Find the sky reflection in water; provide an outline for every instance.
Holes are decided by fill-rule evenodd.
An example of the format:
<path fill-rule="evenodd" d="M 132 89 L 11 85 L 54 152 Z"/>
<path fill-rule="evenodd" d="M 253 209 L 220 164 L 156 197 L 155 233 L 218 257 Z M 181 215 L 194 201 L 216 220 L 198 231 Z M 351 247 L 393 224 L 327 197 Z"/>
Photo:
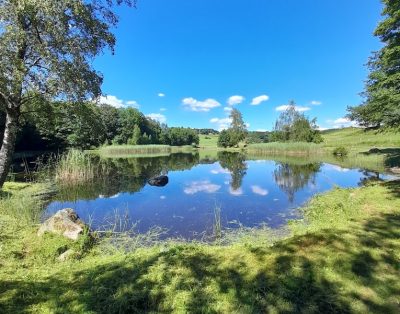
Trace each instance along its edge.
<path fill-rule="evenodd" d="M 169 164 L 171 159 L 150 160 L 146 158 L 126 160 L 120 160 L 120 164 L 109 178 L 102 178 L 101 184 L 96 183 L 79 188 L 75 191 L 61 192 L 47 208 L 46 216 L 66 207 L 74 208 L 83 220 L 91 223 L 93 228 L 105 228 L 113 223 L 116 213 L 128 216 L 128 225 L 136 224 L 136 231 L 144 233 L 154 226 L 159 226 L 168 230 L 166 237 L 200 238 L 203 234 L 212 232 L 215 208 L 220 206 L 222 226 L 234 228 L 240 224 L 247 227 L 256 227 L 265 222 L 269 227 L 278 228 L 285 224 L 287 220 L 299 217 L 298 207 L 302 205 L 313 195 L 330 189 L 336 185 L 342 187 L 354 187 L 360 185 L 363 181 L 375 178 L 377 174 L 365 172 L 355 169 L 346 169 L 335 165 L 318 163 L 306 163 L 292 164 L 270 160 L 254 160 L 246 161 L 244 155 L 228 153 L 219 156 L 219 161 L 202 163 L 198 160 L 176 155 L 173 165 Z M 145 183 L 149 178 L 162 173 L 168 173 L 169 183 L 163 187 L 151 186 Z"/>

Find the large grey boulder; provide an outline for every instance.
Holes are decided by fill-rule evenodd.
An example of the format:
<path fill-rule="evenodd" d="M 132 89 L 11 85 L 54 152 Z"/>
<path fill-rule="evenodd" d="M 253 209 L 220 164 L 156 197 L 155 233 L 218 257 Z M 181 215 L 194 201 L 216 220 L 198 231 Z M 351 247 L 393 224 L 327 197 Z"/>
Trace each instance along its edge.
<path fill-rule="evenodd" d="M 82 234 L 86 226 L 79 218 L 75 211 L 71 208 L 67 208 L 58 211 L 57 213 L 45 221 L 40 227 L 38 231 L 38 235 L 41 236 L 47 232 L 58 234 L 63 236 L 72 240 L 77 240 L 80 234 Z"/>

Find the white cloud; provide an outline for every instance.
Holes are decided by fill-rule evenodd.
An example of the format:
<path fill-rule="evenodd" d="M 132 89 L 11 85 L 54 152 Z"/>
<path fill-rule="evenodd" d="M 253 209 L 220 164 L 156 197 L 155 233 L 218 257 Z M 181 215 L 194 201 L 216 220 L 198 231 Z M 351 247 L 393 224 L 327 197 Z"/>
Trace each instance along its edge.
<path fill-rule="evenodd" d="M 158 93 L 158 96 L 161 97 L 165 97 L 165 94 L 163 93 Z"/>
<path fill-rule="evenodd" d="M 351 120 L 347 118 L 343 117 L 345 118 L 339 118 L 333 121 L 333 124 L 343 124 L 351 122 Z"/>
<path fill-rule="evenodd" d="M 124 102 L 116 97 L 117 96 L 109 95 L 107 96 L 100 96 L 98 101 L 99 101 L 100 104 L 105 104 L 118 108 L 120 108 L 124 106 Z"/>
<path fill-rule="evenodd" d="M 265 129 L 257 129 L 256 132 L 267 132 L 267 130 Z"/>
<path fill-rule="evenodd" d="M 253 185 L 252 187 L 251 185 L 252 192 L 259 195 L 264 196 L 268 195 L 268 190 L 264 189 L 257 185 Z"/>
<path fill-rule="evenodd" d="M 226 118 L 213 118 L 209 121 L 212 123 L 214 123 L 218 125 L 218 130 L 220 131 L 226 129 L 228 129 L 231 123 L 232 119 L 228 117 Z"/>
<path fill-rule="evenodd" d="M 211 173 L 214 174 L 228 174 L 232 173 L 228 170 L 221 167 L 216 169 L 211 170 Z"/>
<path fill-rule="evenodd" d="M 298 106 L 294 106 L 296 111 L 301 112 L 307 111 L 312 109 L 309 107 Z M 288 109 L 288 108 L 292 106 L 289 105 L 283 105 L 276 107 L 276 111 L 284 111 Z"/>
<path fill-rule="evenodd" d="M 224 111 L 228 112 L 232 111 L 232 107 L 224 107 Z"/>
<path fill-rule="evenodd" d="M 249 128 L 250 127 L 250 123 L 245 123 L 246 128 Z"/>
<path fill-rule="evenodd" d="M 349 127 L 354 126 L 352 127 L 356 127 L 357 125 L 356 121 L 352 121 L 349 119 L 345 117 L 343 117 L 333 120 L 327 120 L 326 122 L 332 126 L 332 128 Z"/>
<path fill-rule="evenodd" d="M 139 108 L 140 106 L 136 101 L 132 100 L 128 101 L 127 101 L 124 103 L 128 106 L 136 108 Z"/>
<path fill-rule="evenodd" d="M 161 110 L 162 112 L 168 110 L 165 108 L 160 108 L 160 112 Z"/>
<path fill-rule="evenodd" d="M 351 170 L 347 168 L 343 168 L 339 166 L 335 165 L 326 164 L 326 168 L 340 172 L 347 172 Z"/>
<path fill-rule="evenodd" d="M 166 117 L 162 114 L 158 113 L 151 113 L 145 116 L 153 120 L 157 121 L 161 123 L 165 123 L 167 121 Z"/>
<path fill-rule="evenodd" d="M 262 95 L 258 96 L 252 99 L 251 105 L 260 105 L 262 102 L 267 101 L 269 100 L 269 96 L 267 95 Z"/>
<path fill-rule="evenodd" d="M 136 101 L 132 100 L 125 101 L 120 99 L 115 96 L 111 95 L 106 95 L 108 96 L 100 96 L 97 101 L 101 104 L 106 104 L 112 106 L 116 108 L 120 108 L 128 106 L 138 108 L 140 106 Z"/>
<path fill-rule="evenodd" d="M 234 95 L 234 96 L 229 97 L 227 101 L 228 105 L 232 106 L 235 105 L 242 103 L 245 99 L 243 96 L 238 95 Z"/>
<path fill-rule="evenodd" d="M 184 98 L 182 101 L 183 105 L 188 109 L 192 111 L 201 112 L 207 112 L 214 108 L 221 106 L 219 102 L 214 99 L 209 98 L 203 101 L 199 101 L 191 97 L 187 98 Z"/>
<path fill-rule="evenodd" d="M 243 195 L 243 190 L 241 188 L 237 189 L 233 189 L 231 186 L 229 189 L 229 193 L 234 196 L 239 196 Z"/>
<path fill-rule="evenodd" d="M 194 181 L 184 188 L 184 193 L 190 195 L 195 194 L 200 192 L 211 193 L 215 193 L 222 187 L 219 185 L 214 184 L 207 180 L 205 181 Z"/>
<path fill-rule="evenodd" d="M 321 105 L 322 103 L 323 102 L 319 101 L 314 100 L 309 103 L 312 105 Z"/>

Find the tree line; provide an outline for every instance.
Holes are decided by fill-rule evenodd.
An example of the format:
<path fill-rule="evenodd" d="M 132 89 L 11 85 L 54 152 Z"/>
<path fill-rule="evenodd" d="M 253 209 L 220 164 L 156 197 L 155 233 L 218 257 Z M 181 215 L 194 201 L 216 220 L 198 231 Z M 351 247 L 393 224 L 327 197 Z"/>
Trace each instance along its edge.
<path fill-rule="evenodd" d="M 36 98 L 36 101 L 32 101 L 24 107 L 21 116 L 16 144 L 17 149 L 24 150 L 61 150 L 69 147 L 83 149 L 91 148 L 106 144 L 125 144 L 136 145 L 145 144 L 190 145 L 199 144 L 199 137 L 196 131 L 189 128 L 183 128 L 169 127 L 147 117 L 136 108 L 116 108 L 106 104 L 99 104 L 92 102 L 68 102 L 64 101 L 52 102 Z M 6 113 L 2 112 L 1 127 L 4 131 Z"/>

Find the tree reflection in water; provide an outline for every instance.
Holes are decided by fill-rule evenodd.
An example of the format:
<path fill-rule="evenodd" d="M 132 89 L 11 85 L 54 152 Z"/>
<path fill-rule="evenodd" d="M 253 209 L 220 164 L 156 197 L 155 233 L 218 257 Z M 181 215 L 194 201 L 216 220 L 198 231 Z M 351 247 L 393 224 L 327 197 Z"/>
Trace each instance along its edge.
<path fill-rule="evenodd" d="M 245 155 L 237 152 L 232 152 L 222 151 L 218 152 L 218 156 L 219 162 L 222 168 L 229 170 L 231 174 L 231 180 L 230 185 L 233 191 L 238 191 L 241 187 L 243 178 L 246 174 L 247 170 L 246 157 Z"/>
<path fill-rule="evenodd" d="M 287 163 L 277 162 L 276 167 L 273 173 L 274 179 L 279 188 L 287 194 L 290 203 L 293 203 L 294 199 L 295 193 L 310 183 L 315 184 L 316 174 L 320 171 L 321 163 L 299 164 L 291 164 Z"/>

